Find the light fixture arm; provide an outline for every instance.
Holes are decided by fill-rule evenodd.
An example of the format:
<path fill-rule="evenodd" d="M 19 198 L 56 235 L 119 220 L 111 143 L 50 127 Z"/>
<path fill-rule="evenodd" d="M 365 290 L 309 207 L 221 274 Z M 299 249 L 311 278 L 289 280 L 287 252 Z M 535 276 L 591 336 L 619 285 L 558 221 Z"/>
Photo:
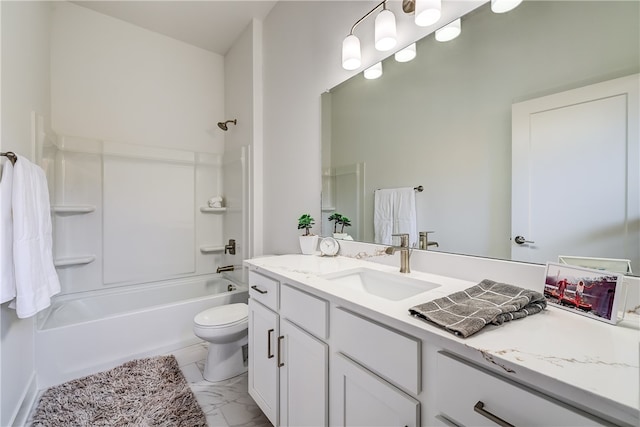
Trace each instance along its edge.
<path fill-rule="evenodd" d="M 386 9 L 386 4 L 387 0 L 384 0 L 378 4 L 366 14 L 355 23 L 354 24 L 351 28 L 349 35 L 353 35 L 354 30 L 357 26 L 374 12 L 381 6 L 383 6 L 383 9 Z"/>

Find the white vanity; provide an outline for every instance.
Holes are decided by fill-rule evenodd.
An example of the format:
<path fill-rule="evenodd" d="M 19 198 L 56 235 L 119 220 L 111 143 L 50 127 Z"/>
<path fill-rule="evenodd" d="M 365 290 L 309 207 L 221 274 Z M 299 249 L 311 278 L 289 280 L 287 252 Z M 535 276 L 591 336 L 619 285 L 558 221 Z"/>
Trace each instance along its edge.
<path fill-rule="evenodd" d="M 533 316 L 499 326 L 489 326 L 471 337 L 463 339 L 409 315 L 409 307 L 473 286 L 476 282 L 419 272 L 401 275 L 397 267 L 343 256 L 333 258 L 310 255 L 283 255 L 248 260 L 250 293 L 249 308 L 249 392 L 274 425 L 291 426 L 320 425 L 369 426 L 466 426 L 489 425 L 541 426 L 638 425 L 640 412 L 639 317 L 633 313 L 616 326 L 596 321 L 553 307 Z M 399 296 L 353 286 L 335 278 L 354 272 L 365 271 L 399 278 L 431 283 L 424 292 L 407 292 Z"/>

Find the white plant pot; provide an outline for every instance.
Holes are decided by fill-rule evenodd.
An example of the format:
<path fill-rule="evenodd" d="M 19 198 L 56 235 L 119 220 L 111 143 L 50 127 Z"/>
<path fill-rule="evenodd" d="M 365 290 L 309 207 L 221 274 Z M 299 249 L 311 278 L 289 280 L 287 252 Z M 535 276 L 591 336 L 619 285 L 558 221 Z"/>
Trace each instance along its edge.
<path fill-rule="evenodd" d="M 347 233 L 333 233 L 333 237 L 336 239 L 345 240 L 353 240 L 353 238 Z"/>
<path fill-rule="evenodd" d="M 317 249 L 318 239 L 317 235 L 304 236 L 299 236 L 300 247 L 302 254 L 314 254 Z"/>

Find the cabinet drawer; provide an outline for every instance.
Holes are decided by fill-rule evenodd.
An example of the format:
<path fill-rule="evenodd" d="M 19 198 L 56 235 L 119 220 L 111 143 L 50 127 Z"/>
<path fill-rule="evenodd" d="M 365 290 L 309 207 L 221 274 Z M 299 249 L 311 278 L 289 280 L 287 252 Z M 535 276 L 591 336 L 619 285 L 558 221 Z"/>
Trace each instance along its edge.
<path fill-rule="evenodd" d="M 439 353 L 437 357 L 437 409 L 440 414 L 460 426 L 497 426 L 496 422 L 488 418 L 493 414 L 512 426 L 597 426 L 608 425 L 603 421 L 599 422 L 574 408 L 554 401 L 549 397 L 504 379 L 444 353 Z M 473 409 L 479 401 L 483 407 L 479 412 Z"/>
<path fill-rule="evenodd" d="M 328 302 L 319 298 L 298 290 L 286 284 L 282 284 L 280 291 L 280 313 L 281 317 L 288 319 L 316 337 L 323 339 L 328 339 Z"/>
<path fill-rule="evenodd" d="M 418 339 L 411 337 L 340 308 L 336 308 L 331 314 L 332 337 L 335 341 L 336 350 L 347 355 L 389 381 L 414 394 L 419 394 L 421 389 L 420 379 L 421 375 L 420 367 L 421 343 Z"/>
<path fill-rule="evenodd" d="M 254 272 L 249 272 L 249 287 L 250 285 L 249 293 L 250 297 L 275 311 L 278 311 L 278 294 L 279 282 L 273 279 Z"/>

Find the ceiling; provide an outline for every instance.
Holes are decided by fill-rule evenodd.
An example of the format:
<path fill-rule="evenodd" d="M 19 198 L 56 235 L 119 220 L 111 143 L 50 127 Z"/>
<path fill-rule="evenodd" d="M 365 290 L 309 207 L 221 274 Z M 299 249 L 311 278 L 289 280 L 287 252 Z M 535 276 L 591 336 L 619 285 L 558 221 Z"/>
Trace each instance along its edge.
<path fill-rule="evenodd" d="M 199 1 L 180 0 L 168 1 L 120 1 L 116 0 L 102 1 L 91 1 L 73 1 L 72 3 L 91 9 L 95 11 L 130 23 L 221 55 L 225 55 L 253 18 L 263 20 L 278 1 L 264 0 L 253 1 L 237 0 L 221 0 Z"/>

